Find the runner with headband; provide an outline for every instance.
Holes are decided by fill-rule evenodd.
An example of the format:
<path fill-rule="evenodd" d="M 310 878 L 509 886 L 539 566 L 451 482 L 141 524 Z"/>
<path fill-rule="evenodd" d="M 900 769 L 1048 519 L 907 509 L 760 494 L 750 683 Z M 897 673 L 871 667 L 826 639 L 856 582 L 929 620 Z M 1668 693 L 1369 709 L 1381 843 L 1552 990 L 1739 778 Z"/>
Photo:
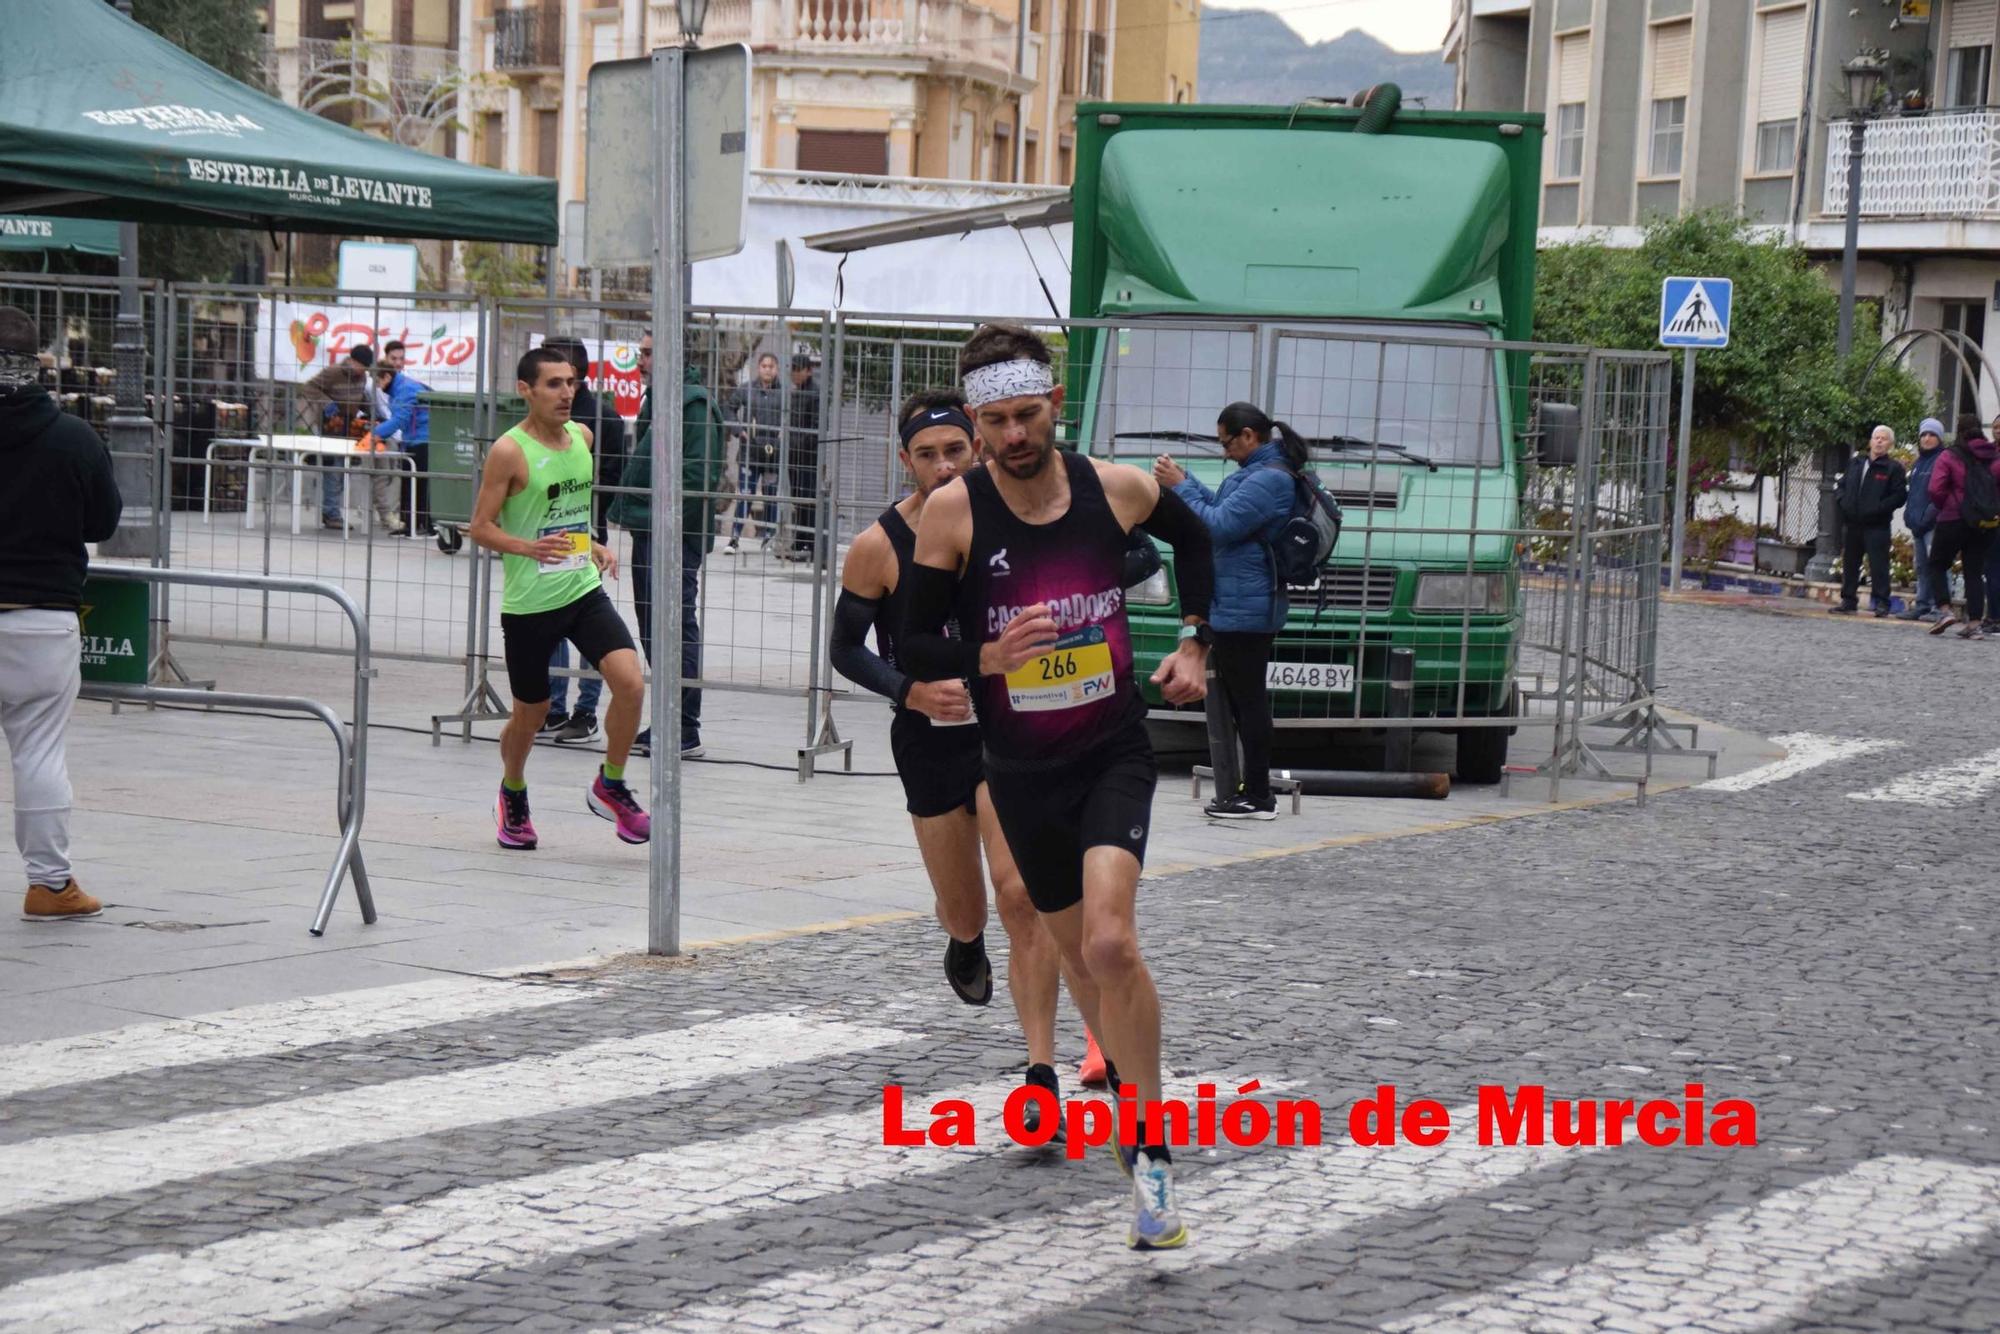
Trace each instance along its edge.
<path fill-rule="evenodd" d="M 1160 1099 L 1160 1001 L 1138 947 L 1135 909 L 1157 773 L 1136 681 L 1121 579 L 1129 536 L 1136 526 L 1173 547 L 1184 625 L 1179 646 L 1152 676 L 1170 704 L 1202 699 L 1213 571 L 1207 529 L 1185 505 L 1141 470 L 1056 450 L 1055 429 L 1062 398 L 1046 343 L 1025 328 L 989 324 L 974 332 L 959 356 L 966 397 L 991 464 L 934 491 L 924 506 L 909 574 L 899 661 L 919 681 L 973 680 L 989 797 L 1030 895 L 1075 978 L 1078 1006 L 1143 1107 Z M 1141 1250 L 1185 1245 L 1163 1125 L 1142 1115 L 1137 1145 L 1118 1144 L 1119 1162 L 1133 1177 L 1135 1211 L 1128 1242 Z M 954 614 L 966 637 L 951 639 L 945 629 Z"/>

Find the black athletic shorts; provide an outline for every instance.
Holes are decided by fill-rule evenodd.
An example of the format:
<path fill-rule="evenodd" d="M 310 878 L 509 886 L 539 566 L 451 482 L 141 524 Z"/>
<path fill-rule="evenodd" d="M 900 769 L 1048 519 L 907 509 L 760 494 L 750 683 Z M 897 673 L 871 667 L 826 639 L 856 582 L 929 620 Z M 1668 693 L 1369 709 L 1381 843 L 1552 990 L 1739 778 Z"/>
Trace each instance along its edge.
<path fill-rule="evenodd" d="M 893 760 L 906 793 L 906 808 L 913 817 L 932 818 L 963 809 L 976 814 L 976 790 L 984 778 L 980 728 L 975 724 L 938 728 L 924 714 L 912 709 L 899 709 L 892 722 L 891 741 Z"/>
<path fill-rule="evenodd" d="M 1157 763 L 1143 724 L 1133 724 L 1080 757 L 1053 768 L 1006 770 L 987 766 L 986 777 L 990 798 L 1033 905 L 1043 913 L 1059 912 L 1081 901 L 1083 854 L 1093 846 L 1115 846 L 1133 853 L 1143 864 L 1158 773 Z"/>
<path fill-rule="evenodd" d="M 547 702 L 551 696 L 549 665 L 551 656 L 558 643 L 567 639 L 590 665 L 601 662 L 606 655 L 621 649 L 635 649 L 634 639 L 610 598 L 600 586 L 572 603 L 545 612 L 501 615 L 505 660 L 513 698 L 529 705 Z"/>

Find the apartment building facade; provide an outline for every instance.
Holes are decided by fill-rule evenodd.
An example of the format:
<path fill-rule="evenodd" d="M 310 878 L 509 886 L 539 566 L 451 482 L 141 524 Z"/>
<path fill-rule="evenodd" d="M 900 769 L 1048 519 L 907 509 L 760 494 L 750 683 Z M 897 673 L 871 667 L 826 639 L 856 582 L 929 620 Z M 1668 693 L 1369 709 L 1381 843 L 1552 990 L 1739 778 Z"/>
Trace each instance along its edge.
<path fill-rule="evenodd" d="M 1843 239 L 1851 120 L 1843 65 L 1865 49 L 1887 54 L 1884 105 L 1865 124 L 1859 236 L 1859 293 L 1882 301 L 1882 338 L 1920 329 L 1962 331 L 2000 365 L 2000 108 L 1995 108 L 1994 49 L 2000 42 L 2000 0 L 1936 0 L 1929 4 L 1842 0 L 1459 0 L 1445 54 L 1455 63 L 1461 108 L 1540 112 L 1548 128 L 1541 206 L 1544 243 L 1594 236 L 1613 244 L 1635 244 L 1646 219 L 1694 208 L 1725 207 L 1794 238 L 1825 261 L 1835 282 Z M 1937 339 L 1921 338 L 1905 364 L 1934 383 L 1942 401 L 1989 417 L 2000 405 L 2000 391 L 1991 376 L 1968 377 L 1955 357 L 1939 355 Z"/>

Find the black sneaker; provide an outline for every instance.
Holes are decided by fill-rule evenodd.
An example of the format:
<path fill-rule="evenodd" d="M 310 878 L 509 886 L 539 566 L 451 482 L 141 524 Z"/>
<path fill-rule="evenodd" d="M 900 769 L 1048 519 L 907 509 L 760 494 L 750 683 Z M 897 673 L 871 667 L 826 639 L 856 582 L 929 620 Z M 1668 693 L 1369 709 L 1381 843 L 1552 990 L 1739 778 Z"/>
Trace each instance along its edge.
<path fill-rule="evenodd" d="M 1881 619 L 1889 617 L 1891 613 L 1887 607 L 1877 607 L 1871 612 L 1874 618 Z"/>
<path fill-rule="evenodd" d="M 990 1002 L 993 989 L 992 971 L 985 948 L 982 934 L 970 942 L 960 942 L 955 939 L 949 940 L 945 956 L 945 969 L 948 981 L 959 998 L 968 1005 L 985 1006 Z"/>
<path fill-rule="evenodd" d="M 1211 818 L 1227 820 L 1255 820 L 1266 821 L 1275 820 L 1277 813 L 1275 796 L 1269 796 L 1256 800 L 1240 794 L 1229 798 L 1219 798 L 1209 803 L 1204 809 L 1204 813 Z"/>
<path fill-rule="evenodd" d="M 555 733 L 553 738 L 556 744 L 579 744 L 588 741 L 596 736 L 599 729 L 597 717 L 593 712 L 580 710 L 569 715 L 564 726 Z"/>
<path fill-rule="evenodd" d="M 537 737 L 552 737 L 563 729 L 569 721 L 570 716 L 567 711 L 556 709 L 551 709 L 537 733 Z"/>
<path fill-rule="evenodd" d="M 1857 608 L 1852 606 L 1839 605 L 1828 608 L 1829 614 L 1850 616 L 1857 614 Z"/>
<path fill-rule="evenodd" d="M 642 730 L 634 739 L 630 752 L 634 757 L 649 758 L 651 753 L 652 739 L 650 727 Z"/>
<path fill-rule="evenodd" d="M 1058 1077 L 1052 1066 L 1032 1063 L 1027 1069 L 1023 1084 L 1045 1088 L 1050 1092 L 1058 1109 L 1055 1116 L 1055 1126 L 1049 1145 L 1053 1146 L 1064 1142 L 1061 1117 L 1061 1091 Z M 1022 1121 L 1024 1133 L 1030 1136 L 1038 1134 L 1042 1125 L 1040 1101 L 1030 1100 L 1024 1104 Z"/>

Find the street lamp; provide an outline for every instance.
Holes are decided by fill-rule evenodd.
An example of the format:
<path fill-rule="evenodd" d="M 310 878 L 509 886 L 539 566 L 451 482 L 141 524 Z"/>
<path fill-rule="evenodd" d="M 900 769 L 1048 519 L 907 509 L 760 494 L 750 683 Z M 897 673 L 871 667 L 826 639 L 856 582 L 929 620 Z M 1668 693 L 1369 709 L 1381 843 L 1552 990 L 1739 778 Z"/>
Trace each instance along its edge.
<path fill-rule="evenodd" d="M 676 0 L 676 9 L 684 47 L 692 49 L 698 47 L 708 7 L 708 0 Z"/>
<path fill-rule="evenodd" d="M 1843 366 L 1852 348 L 1858 260 L 1858 236 L 1866 125 L 1875 108 L 1876 98 L 1884 78 L 1884 65 L 1880 56 L 1866 50 L 1843 64 L 1842 70 L 1847 86 L 1849 106 L 1848 172 L 1840 298 L 1837 331 L 1837 356 Z M 1805 571 L 1807 579 L 1829 579 L 1839 548 L 1839 518 L 1837 500 L 1839 477 L 1844 470 L 1850 442 L 1843 440 L 1828 443 L 1823 450 L 1818 532 L 1815 552 Z"/>

